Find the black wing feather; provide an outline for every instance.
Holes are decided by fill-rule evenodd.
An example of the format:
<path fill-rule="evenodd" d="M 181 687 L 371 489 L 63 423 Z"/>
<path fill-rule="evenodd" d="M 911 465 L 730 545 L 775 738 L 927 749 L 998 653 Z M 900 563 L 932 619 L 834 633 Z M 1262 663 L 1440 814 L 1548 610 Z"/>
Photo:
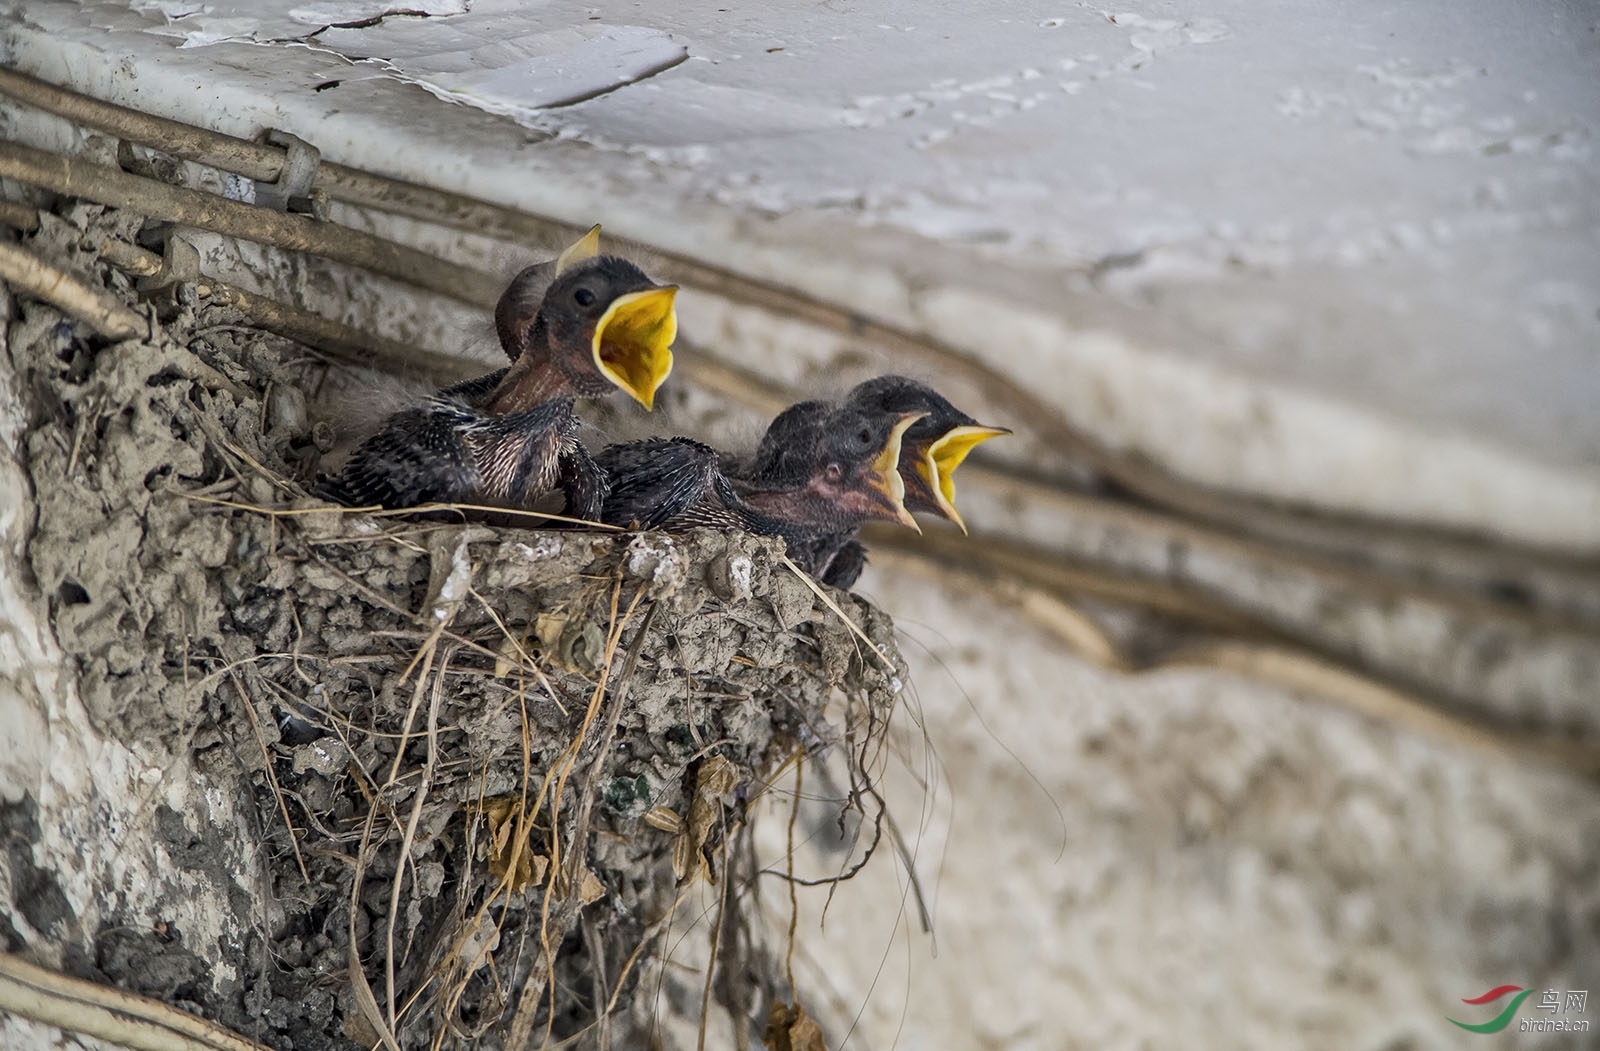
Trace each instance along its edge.
<path fill-rule="evenodd" d="M 655 439 L 610 446 L 595 457 L 598 465 L 606 474 L 610 487 L 600 519 L 607 524 L 626 527 L 636 522 L 647 530 L 671 525 L 711 494 L 720 475 L 718 454 L 710 447 L 686 438 Z"/>
<path fill-rule="evenodd" d="M 400 411 L 389 418 L 379 432 L 362 444 L 328 487 L 329 495 L 350 506 L 377 504 L 393 509 L 433 502 L 464 502 L 481 481 L 473 456 L 462 435 L 460 407 L 451 402 L 430 402 L 426 406 Z"/>
<path fill-rule="evenodd" d="M 820 568 L 822 582 L 838 588 L 847 590 L 855 584 L 868 561 L 865 546 L 855 539 L 851 539 L 843 543 Z"/>
<path fill-rule="evenodd" d="M 555 399 L 526 411 L 502 416 L 486 416 L 461 398 L 459 385 L 417 407 L 393 414 L 379 431 L 360 446 L 326 490 L 329 497 L 352 506 L 379 504 L 392 510 L 427 503 L 506 503 L 524 505 L 551 488 L 558 475 L 557 458 L 575 442 L 571 399 Z"/>

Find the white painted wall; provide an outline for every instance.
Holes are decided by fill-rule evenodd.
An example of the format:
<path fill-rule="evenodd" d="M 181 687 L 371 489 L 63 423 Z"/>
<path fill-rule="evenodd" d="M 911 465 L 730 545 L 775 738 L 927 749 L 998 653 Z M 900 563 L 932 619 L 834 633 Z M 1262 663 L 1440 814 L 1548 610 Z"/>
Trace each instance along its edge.
<path fill-rule="evenodd" d="M 767 3 L 747 8 L 706 0 L 667 5 L 479 0 L 465 14 L 320 33 L 309 48 L 205 41 L 311 36 L 329 12 L 290 3 L 85 5 L 45 0 L 6 32 L 14 62 L 112 98 L 247 135 L 282 125 L 317 143 L 329 158 L 503 201 L 578 223 L 603 220 L 618 233 L 812 291 L 868 314 L 929 332 L 1022 376 L 1084 429 L 1205 483 L 1310 503 L 1489 530 L 1543 544 L 1584 547 L 1600 542 L 1600 427 L 1591 408 L 1600 394 L 1600 165 L 1593 148 L 1600 93 L 1594 5 L 1545 0 L 1510 7 L 1490 2 L 1139 3 L 1110 8 L 1042 3 Z M 528 108 L 561 98 L 551 85 L 609 80 L 625 86 L 561 109 Z M 397 77 L 519 120 L 441 104 Z M 359 3 L 337 17 L 356 18 L 382 6 Z"/>

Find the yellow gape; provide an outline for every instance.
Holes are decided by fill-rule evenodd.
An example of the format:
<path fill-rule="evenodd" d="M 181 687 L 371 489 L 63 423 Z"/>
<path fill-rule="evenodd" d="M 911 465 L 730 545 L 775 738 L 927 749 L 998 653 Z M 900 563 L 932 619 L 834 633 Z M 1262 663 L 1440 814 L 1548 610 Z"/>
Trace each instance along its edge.
<path fill-rule="evenodd" d="M 904 505 L 905 486 L 898 469 L 903 437 L 907 429 L 919 420 L 925 417 L 928 413 L 907 413 L 900 416 L 884 447 L 870 465 L 868 477 L 870 485 L 888 499 L 896 515 L 896 521 L 921 533 L 920 527 Z"/>
<path fill-rule="evenodd" d="M 673 358 L 670 348 L 676 336 L 677 322 L 674 304 L 677 287 L 669 285 L 623 295 L 616 300 L 596 324 L 593 339 L 594 362 L 602 374 L 649 410 L 653 408 L 654 394 L 671 371 Z"/>
<path fill-rule="evenodd" d="M 952 429 L 931 444 L 921 462 L 915 467 L 927 482 L 943 514 L 966 533 L 967 529 L 954 504 L 955 496 L 954 472 L 960 466 L 972 449 L 986 440 L 1011 433 L 1008 429 L 977 426 L 960 426 Z"/>

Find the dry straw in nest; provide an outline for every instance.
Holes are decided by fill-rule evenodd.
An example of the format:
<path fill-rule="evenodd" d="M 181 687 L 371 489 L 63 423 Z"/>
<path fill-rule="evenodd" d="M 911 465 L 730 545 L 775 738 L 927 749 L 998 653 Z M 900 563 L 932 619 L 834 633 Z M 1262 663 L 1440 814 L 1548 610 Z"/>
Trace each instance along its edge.
<path fill-rule="evenodd" d="M 561 1043 L 639 1045 L 656 1025 L 657 999 L 721 1004 L 749 1035 L 771 1022 L 774 1046 L 804 1046 L 810 1032 L 781 958 L 749 929 L 756 901 L 750 808 L 780 769 L 826 749 L 848 765 L 852 791 L 842 805 L 871 813 L 901 672 L 888 619 L 861 598 L 817 587 L 764 538 L 711 531 L 675 537 L 469 524 L 447 508 L 426 516 L 353 513 L 309 497 L 305 483 L 322 441 L 305 397 L 327 365 L 214 306 L 178 294 L 145 336 L 94 346 L 49 307 L 25 304 L 11 353 L 36 403 L 27 454 L 40 512 L 29 555 L 64 646 L 78 660 L 82 696 L 98 729 L 245 800 L 261 851 L 237 851 L 224 833 L 177 824 L 172 835 L 200 839 L 213 864 L 195 864 L 196 896 L 232 897 L 234 938 L 225 945 L 118 943 L 129 960 L 185 960 L 183 995 L 197 1010 L 270 1046 L 535 1047 Z M 139 218 L 82 205 L 46 219 L 32 246 L 73 263 L 71 246 L 134 235 Z M 709 941 L 721 964 L 695 976 L 666 967 L 666 933 L 687 895 L 713 887 Z M 104 295 L 132 300 L 128 278 L 110 271 Z"/>

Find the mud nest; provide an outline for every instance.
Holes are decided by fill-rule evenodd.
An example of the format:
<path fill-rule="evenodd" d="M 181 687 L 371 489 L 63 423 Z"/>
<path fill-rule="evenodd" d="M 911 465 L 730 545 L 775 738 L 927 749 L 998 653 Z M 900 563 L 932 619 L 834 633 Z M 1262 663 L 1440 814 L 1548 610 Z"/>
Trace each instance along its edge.
<path fill-rule="evenodd" d="M 162 835 L 200 893 L 220 894 L 234 913 L 238 936 L 192 945 L 178 928 L 136 934 L 111 926 L 85 952 L 97 977 L 186 1006 L 275 1048 L 402 1046 L 538 1046 L 567 1039 L 642 1047 L 660 1009 L 696 1014 L 705 991 L 756 1032 L 787 993 L 781 968 L 740 931 L 751 885 L 748 808 L 784 765 L 829 748 L 860 768 L 882 737 L 901 680 L 889 620 L 863 599 L 814 586 L 783 561 L 781 543 L 740 533 L 643 534 L 524 529 L 344 512 L 307 495 L 328 438 L 311 395 L 331 366 L 309 350 L 253 329 L 188 285 L 144 295 L 85 247 L 109 238 L 152 240 L 141 218 L 76 204 L 48 217 L 28 247 L 116 291 L 153 317 L 153 338 L 107 345 L 42 303 L 14 303 L 8 345 L 31 418 L 24 449 L 39 512 L 28 555 L 62 647 L 78 662 L 80 694 L 98 730 L 129 745 L 162 750 L 218 792 L 237 791 L 252 819 L 255 871 L 234 871 L 218 830 L 192 827 L 174 812 Z M 723 894 L 716 978 L 655 967 L 674 907 L 698 880 L 744 888 Z"/>

